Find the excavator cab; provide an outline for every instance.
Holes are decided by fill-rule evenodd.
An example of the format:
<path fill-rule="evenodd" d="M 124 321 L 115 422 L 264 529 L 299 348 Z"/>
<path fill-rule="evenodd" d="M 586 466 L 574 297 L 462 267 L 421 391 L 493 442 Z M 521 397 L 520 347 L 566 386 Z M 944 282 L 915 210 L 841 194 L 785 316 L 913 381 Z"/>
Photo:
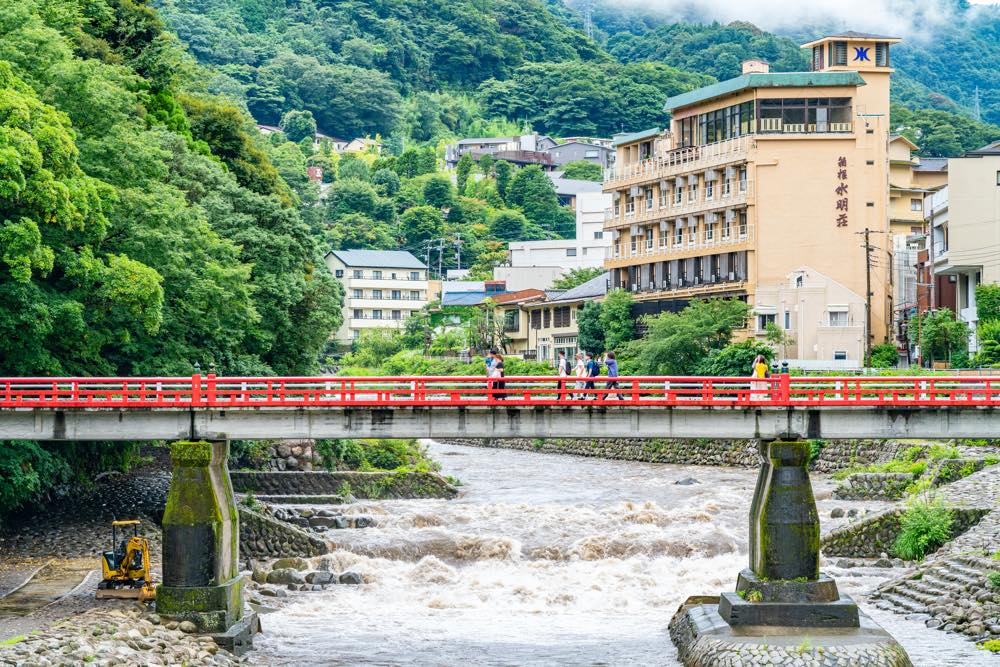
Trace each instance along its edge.
<path fill-rule="evenodd" d="M 151 600 L 155 598 L 155 588 L 152 582 L 148 540 L 139 534 L 140 520 L 125 520 L 112 522 L 111 550 L 103 552 L 101 560 L 103 577 L 98 586 L 96 598 L 100 599 L 109 598 Z M 121 529 L 122 538 L 119 542 L 119 529 Z"/>

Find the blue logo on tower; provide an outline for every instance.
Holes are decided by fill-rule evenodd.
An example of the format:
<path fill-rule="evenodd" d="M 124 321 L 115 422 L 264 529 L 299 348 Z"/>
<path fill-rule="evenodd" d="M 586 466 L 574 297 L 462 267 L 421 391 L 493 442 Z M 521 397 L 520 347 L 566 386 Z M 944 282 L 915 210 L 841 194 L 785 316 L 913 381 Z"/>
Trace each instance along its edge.
<path fill-rule="evenodd" d="M 870 61 L 870 47 L 854 47 L 855 52 L 854 61 Z"/>

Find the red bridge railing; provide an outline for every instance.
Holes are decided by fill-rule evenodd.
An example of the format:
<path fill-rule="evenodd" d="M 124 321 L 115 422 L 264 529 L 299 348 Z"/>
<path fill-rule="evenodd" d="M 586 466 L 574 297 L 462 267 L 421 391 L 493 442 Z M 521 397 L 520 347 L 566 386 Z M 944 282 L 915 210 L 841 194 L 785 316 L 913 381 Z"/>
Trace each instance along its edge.
<path fill-rule="evenodd" d="M 577 388 L 576 378 L 538 377 L 509 377 L 499 381 L 478 377 L 217 377 L 212 375 L 184 377 L 88 378 L 0 377 L 0 408 L 114 408 L 118 409 L 197 408 L 221 409 L 279 407 L 297 408 L 351 406 L 367 407 L 448 406 L 577 406 L 600 405 L 711 407 L 920 406 L 984 407 L 1000 405 L 1000 377 L 950 377 L 928 376 L 906 377 L 795 377 L 780 374 L 763 380 L 727 377 L 617 377 L 617 387 L 608 388 L 608 377 L 596 378 L 592 386 Z"/>

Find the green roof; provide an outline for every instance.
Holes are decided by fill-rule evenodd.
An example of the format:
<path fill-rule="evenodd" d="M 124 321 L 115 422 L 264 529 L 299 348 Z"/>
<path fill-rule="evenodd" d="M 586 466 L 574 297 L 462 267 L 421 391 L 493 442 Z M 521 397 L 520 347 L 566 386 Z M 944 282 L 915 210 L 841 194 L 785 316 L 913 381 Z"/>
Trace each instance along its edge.
<path fill-rule="evenodd" d="M 832 72 L 795 72 L 753 73 L 744 75 L 671 97 L 666 101 L 664 109 L 670 111 L 747 89 L 762 88 L 793 87 L 850 86 L 865 85 L 864 79 L 855 71 L 834 71 Z"/>
<path fill-rule="evenodd" d="M 633 142 L 657 136 L 661 132 L 660 128 L 653 128 L 641 131 L 620 135 L 613 138 L 612 145 L 616 146 Z"/>

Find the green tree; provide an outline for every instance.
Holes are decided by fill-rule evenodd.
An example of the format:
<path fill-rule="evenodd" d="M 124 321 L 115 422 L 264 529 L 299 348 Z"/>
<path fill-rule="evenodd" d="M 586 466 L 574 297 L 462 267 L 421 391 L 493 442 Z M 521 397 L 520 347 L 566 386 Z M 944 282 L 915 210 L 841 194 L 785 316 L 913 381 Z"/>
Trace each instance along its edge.
<path fill-rule="evenodd" d="M 341 181 L 350 179 L 367 182 L 370 180 L 370 173 L 368 165 L 356 154 L 352 153 L 347 153 L 341 157 L 338 167 L 338 177 Z"/>
<path fill-rule="evenodd" d="M 921 350 L 921 357 L 932 363 L 937 360 L 949 360 L 951 355 L 965 350 L 968 342 L 968 326 L 963 322 L 955 320 L 954 313 L 947 307 L 919 314 L 907 329 L 911 344 L 919 345 Z"/>
<path fill-rule="evenodd" d="M 411 208 L 404 212 L 400 219 L 400 231 L 403 237 L 405 245 L 411 252 L 418 251 L 421 244 L 429 240 L 441 237 L 443 230 L 443 221 L 441 211 L 434 207 L 425 205 Z"/>
<path fill-rule="evenodd" d="M 493 278 L 493 272 L 494 268 L 507 260 L 508 255 L 506 243 L 499 241 L 485 240 L 478 243 L 474 249 L 475 261 L 469 266 L 471 280 L 489 280 Z"/>
<path fill-rule="evenodd" d="M 570 162 L 562 166 L 563 172 L 563 177 L 568 179 L 585 180 L 599 182 L 603 181 L 603 171 L 600 164 L 584 160 Z"/>
<path fill-rule="evenodd" d="M 523 214 L 516 210 L 508 209 L 502 209 L 490 216 L 489 229 L 491 235 L 496 238 L 506 241 L 514 241 L 522 239 L 525 228 L 528 222 Z"/>
<path fill-rule="evenodd" d="M 979 322 L 983 322 L 1000 320 L 1000 285 L 992 284 L 981 284 L 976 287 L 976 293 L 977 315 Z"/>
<path fill-rule="evenodd" d="M 460 195 L 465 194 L 468 179 L 475 164 L 470 153 L 464 153 L 456 165 L 456 184 L 457 190 Z"/>
<path fill-rule="evenodd" d="M 583 284 L 605 273 L 604 267 L 584 267 L 571 269 L 566 273 L 555 280 L 553 284 L 554 289 L 568 290 Z"/>
<path fill-rule="evenodd" d="M 899 361 L 899 354 L 896 348 L 895 344 L 886 342 L 872 347 L 871 354 L 871 366 L 874 368 L 895 368 Z"/>
<path fill-rule="evenodd" d="M 378 221 L 359 213 L 349 213 L 338 218 L 329 225 L 325 235 L 330 249 L 377 249 L 388 250 L 395 249 L 398 245 L 398 241 L 394 235 L 392 227 L 386 223 Z"/>
<path fill-rule="evenodd" d="M 425 174 L 434 173 L 436 170 L 436 156 L 431 148 L 426 147 L 422 148 L 409 148 L 403 151 L 396 161 L 393 168 L 401 178 L 413 178 Z"/>
<path fill-rule="evenodd" d="M 665 312 L 645 320 L 647 331 L 644 336 L 630 345 L 629 353 L 634 357 L 638 372 L 644 375 L 692 375 L 711 350 L 724 348 L 729 342 L 734 329 L 744 327 L 749 310 L 748 304 L 738 300 L 713 299 L 708 301 L 694 300 L 683 310 L 678 313 Z"/>
<path fill-rule="evenodd" d="M 496 176 L 496 189 L 502 201 L 506 201 L 508 192 L 513 174 L 514 169 L 512 164 L 504 160 L 499 160 L 494 162 L 494 169 Z"/>
<path fill-rule="evenodd" d="M 451 181 L 446 175 L 433 175 L 424 182 L 423 193 L 425 204 L 441 209 L 451 207 L 454 201 L 454 193 Z"/>
<path fill-rule="evenodd" d="M 381 195 L 387 197 L 392 197 L 399 191 L 400 185 L 400 179 L 396 172 L 387 168 L 383 168 L 375 171 L 372 175 L 371 181 Z"/>
<path fill-rule="evenodd" d="M 492 177 L 496 175 L 494 170 L 495 168 L 496 162 L 490 154 L 487 153 L 480 156 L 478 163 L 479 169 L 482 175 L 488 178 Z"/>
<path fill-rule="evenodd" d="M 1000 319 L 991 319 L 979 322 L 977 333 L 979 348 L 976 358 L 978 365 L 992 367 L 1000 364 Z"/>
<path fill-rule="evenodd" d="M 316 122 L 311 112 L 307 110 L 305 111 L 288 111 L 283 115 L 279 126 L 290 142 L 297 143 L 306 139 L 312 142 L 317 132 Z"/>
<path fill-rule="evenodd" d="M 520 209 L 528 220 L 547 232 L 562 238 L 572 237 L 575 232 L 575 214 L 569 209 L 560 205 L 553 182 L 538 165 L 532 165 L 517 171 L 509 186 L 505 198 L 508 204 Z"/>
<path fill-rule="evenodd" d="M 395 221 L 395 211 L 390 200 L 379 197 L 374 187 L 369 183 L 354 179 L 339 180 L 330 186 L 327 198 L 327 216 L 328 220 L 334 220 L 350 213 L 358 213 L 380 222 L 391 223 Z"/>
<path fill-rule="evenodd" d="M 578 346 L 580 350 L 597 354 L 606 349 L 605 342 L 605 330 L 601 320 L 602 312 L 602 305 L 598 302 L 592 301 L 584 304 L 577 312 L 578 340 Z"/>
<path fill-rule="evenodd" d="M 600 322 L 604 332 L 605 343 L 608 350 L 618 351 L 635 338 L 635 321 L 632 311 L 634 300 L 628 291 L 620 289 L 613 289 L 607 293 L 601 307 Z"/>
<path fill-rule="evenodd" d="M 770 345 L 751 339 L 735 343 L 731 343 L 720 349 L 711 349 L 706 356 L 698 363 L 695 374 L 716 377 L 749 377 L 754 360 L 761 354 L 769 364 L 774 355 L 774 350 Z"/>

